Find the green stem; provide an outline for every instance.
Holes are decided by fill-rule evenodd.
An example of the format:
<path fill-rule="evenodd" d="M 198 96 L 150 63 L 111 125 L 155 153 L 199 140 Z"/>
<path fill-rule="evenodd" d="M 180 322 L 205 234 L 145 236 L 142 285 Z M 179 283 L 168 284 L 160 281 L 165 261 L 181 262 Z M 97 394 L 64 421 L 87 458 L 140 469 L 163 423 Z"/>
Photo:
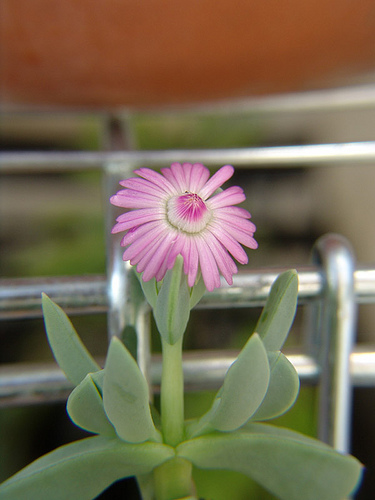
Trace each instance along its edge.
<path fill-rule="evenodd" d="M 194 485 L 192 479 L 192 464 L 186 460 L 182 458 L 175 457 L 155 469 L 154 470 L 154 478 L 155 496 L 156 500 L 163 500 L 196 499 L 194 492 Z"/>
<path fill-rule="evenodd" d="M 184 418 L 184 389 L 182 359 L 182 343 L 183 337 L 172 345 L 162 339 L 162 348 L 163 356 L 161 386 L 161 416 L 162 432 L 165 443 L 172 446 L 176 446 L 185 439 Z"/>
<path fill-rule="evenodd" d="M 176 446 L 185 439 L 184 412 L 184 389 L 182 359 L 182 344 L 183 338 L 181 337 L 173 346 L 162 339 L 162 350 L 163 356 L 161 386 L 161 422 L 163 438 L 164 442 L 172 446 Z M 194 485 L 192 479 L 192 464 L 186 460 L 181 458 L 176 457 L 157 467 L 154 471 L 154 480 L 155 496 L 156 500 L 170 500 L 186 498 L 194 499 Z"/>

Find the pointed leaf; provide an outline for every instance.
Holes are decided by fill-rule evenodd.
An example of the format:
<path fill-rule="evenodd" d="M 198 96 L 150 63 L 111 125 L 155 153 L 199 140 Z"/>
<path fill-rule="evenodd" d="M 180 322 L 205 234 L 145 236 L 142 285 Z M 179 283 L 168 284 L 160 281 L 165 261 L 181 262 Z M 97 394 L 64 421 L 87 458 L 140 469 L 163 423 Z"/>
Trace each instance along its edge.
<path fill-rule="evenodd" d="M 245 423 L 253 414 L 262 402 L 268 388 L 270 372 L 267 354 L 263 344 L 257 333 L 255 333 L 250 338 L 240 353 L 237 359 L 229 368 L 224 380 L 223 385 L 218 394 L 219 403 L 209 421 L 215 429 L 223 431 L 231 431 L 236 429 Z"/>
<path fill-rule="evenodd" d="M 149 401 L 149 392 L 147 383 L 136 362 L 129 352 L 119 339 L 114 337 L 111 341 L 107 357 L 105 368 L 103 396 L 104 408 L 107 415 L 110 421 L 114 426 L 119 437 L 125 441 L 133 443 L 139 443 L 148 440 L 160 440 L 160 434 L 155 427 L 151 415 Z"/>
<path fill-rule="evenodd" d="M 88 374 L 82 382 L 73 390 L 68 399 L 67 404 L 67 411 L 72 421 L 78 426 L 92 433 L 114 436 L 115 431 L 104 410 L 102 398 L 92 377 L 92 374 Z"/>
<path fill-rule="evenodd" d="M 222 431 L 233 431 L 242 425 L 250 418 L 260 405 L 266 393 L 269 381 L 270 372 L 267 354 L 259 335 L 255 333 L 250 338 L 240 353 L 237 359 L 230 367 L 226 375 L 222 386 L 217 395 L 209 412 L 203 416 L 200 422 L 193 424 L 189 430 L 189 436 L 195 436 L 199 434 L 203 431 L 209 431 L 213 428 Z"/>
<path fill-rule="evenodd" d="M 207 291 L 207 290 L 203 279 L 201 275 L 198 280 L 190 290 L 190 309 L 193 309 L 199 302 L 203 296 Z"/>
<path fill-rule="evenodd" d="M 155 278 L 153 278 L 145 283 L 142 278 L 142 273 L 138 273 L 134 267 L 134 271 L 140 283 L 142 290 L 147 301 L 153 309 L 154 307 L 155 309 L 158 292 L 158 288 L 157 283 Z"/>
<path fill-rule="evenodd" d="M 104 369 L 101 370 L 96 372 L 91 373 L 91 377 L 101 397 L 103 397 L 104 374 Z"/>
<path fill-rule="evenodd" d="M 268 353 L 268 357 L 270 366 L 270 381 L 266 395 L 259 408 L 251 418 L 251 420 L 267 420 L 281 415 L 287 411 L 295 402 L 299 391 L 299 379 L 298 374 L 290 361 L 280 352 Z"/>
<path fill-rule="evenodd" d="M 185 274 L 183 272 L 183 259 L 179 255 L 172 270 L 167 271 L 162 283 L 153 312 L 157 327 L 160 334 L 165 341 L 173 346 L 182 336 L 186 329 L 190 314 L 190 292 Z"/>
<path fill-rule="evenodd" d="M 42 293 L 42 305 L 45 325 L 49 343 L 53 352 L 55 359 L 66 376 L 74 385 L 78 385 L 85 377 L 89 373 L 97 371 L 101 369 L 100 367 L 89 353 L 83 344 L 69 319 L 63 310 L 46 295 Z"/>
<path fill-rule="evenodd" d="M 25 499 L 30 500 L 92 500 L 112 483 L 122 478 L 135 475 L 149 473 L 156 467 L 174 456 L 174 450 L 166 445 L 151 443 L 146 443 L 135 445 L 124 443 L 117 439 L 111 439 L 101 436 L 95 436 L 63 446 L 40 458 L 3 483 L 0 487 L 0 499 L 5 500 Z"/>
<path fill-rule="evenodd" d="M 282 348 L 293 322 L 296 310 L 298 293 L 298 276 L 296 270 L 291 270 L 280 274 L 273 284 L 268 299 L 257 324 L 255 330 L 259 334 L 263 341 L 267 351 L 278 351 Z"/>
<path fill-rule="evenodd" d="M 183 443 L 177 447 L 177 455 L 191 461 L 196 467 L 214 469 L 224 469 L 239 472 L 251 477 L 265 488 L 282 500 L 321 500 L 341 500 L 346 497 L 356 488 L 361 476 L 361 464 L 354 457 L 342 455 L 331 448 L 312 439 L 301 437 L 298 433 L 278 431 L 273 428 L 269 433 L 265 424 L 246 424 L 248 432 L 238 431 L 228 434 L 221 434 L 217 433 L 200 437 Z"/>

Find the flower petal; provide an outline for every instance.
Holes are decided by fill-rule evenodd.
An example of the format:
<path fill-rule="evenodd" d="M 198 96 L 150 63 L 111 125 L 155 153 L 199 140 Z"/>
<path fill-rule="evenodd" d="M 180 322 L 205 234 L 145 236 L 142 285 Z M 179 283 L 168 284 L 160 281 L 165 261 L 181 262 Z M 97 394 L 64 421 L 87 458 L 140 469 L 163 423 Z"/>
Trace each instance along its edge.
<path fill-rule="evenodd" d="M 240 217 L 236 215 L 232 215 L 227 212 L 227 208 L 216 210 L 216 219 L 218 222 L 222 222 L 238 228 L 252 235 L 256 232 L 256 226 L 250 221 L 244 218 Z"/>
<path fill-rule="evenodd" d="M 221 225 L 222 225 L 224 230 L 225 230 L 236 240 L 243 245 L 247 246 L 249 248 L 255 249 L 259 246 L 253 237 L 252 238 L 252 234 L 236 227 L 229 223 L 221 221 Z"/>
<path fill-rule="evenodd" d="M 190 163 L 183 163 L 182 166 L 184 177 L 185 182 L 186 186 L 190 186 L 190 182 L 191 174 L 193 167 L 194 166 Z"/>
<path fill-rule="evenodd" d="M 209 245 L 210 249 L 211 249 L 218 267 L 221 273 L 229 285 L 233 284 L 232 276 L 238 272 L 237 267 L 227 251 L 220 242 L 220 241 L 216 239 L 214 235 L 208 231 L 206 232 L 205 238 Z"/>
<path fill-rule="evenodd" d="M 203 199 L 206 199 L 213 193 L 225 182 L 230 178 L 231 178 L 234 172 L 234 168 L 230 165 L 227 165 L 222 167 L 211 177 L 200 191 L 199 194 Z"/>
<path fill-rule="evenodd" d="M 166 177 L 173 186 L 178 193 L 183 193 L 187 188 L 185 181 L 185 178 L 183 173 L 181 164 L 177 163 L 173 163 L 170 168 L 162 168 L 161 170 L 162 174 Z"/>
<path fill-rule="evenodd" d="M 214 210 L 222 207 L 226 207 L 230 205 L 235 205 L 244 201 L 246 198 L 241 187 L 233 186 L 228 188 L 221 192 L 216 194 L 211 198 L 207 201 L 207 205 Z"/>
<path fill-rule="evenodd" d="M 159 197 L 167 196 L 171 193 L 169 190 L 164 188 L 163 185 L 156 184 L 145 179 L 141 178 L 130 178 L 120 182 L 121 185 L 126 188 L 143 193 L 145 193 Z"/>
<path fill-rule="evenodd" d="M 217 264 L 214 257 L 212 252 L 205 239 L 201 237 L 197 237 L 195 240 L 197 247 L 199 255 L 199 262 L 202 275 L 205 284 L 208 291 L 212 291 L 216 288 L 220 288 L 220 278 L 218 269 Z"/>
<path fill-rule="evenodd" d="M 199 193 L 209 178 L 210 173 L 208 169 L 203 165 L 199 163 L 192 164 L 192 169 L 190 174 L 189 191 L 193 193 Z"/>
<path fill-rule="evenodd" d="M 248 264 L 248 257 L 246 253 L 240 244 L 226 231 L 219 225 L 211 225 L 210 230 L 223 245 L 234 258 L 241 264 Z"/>
<path fill-rule="evenodd" d="M 242 218 L 249 219 L 251 218 L 251 214 L 245 209 L 241 207 L 235 206 L 227 206 L 225 207 L 217 207 L 217 214 L 221 214 L 223 213 L 235 216 Z M 216 212 L 216 207 L 215 209 L 215 214 Z"/>
<path fill-rule="evenodd" d="M 190 237 L 186 237 L 185 242 L 183 249 L 181 253 L 184 259 L 184 272 L 188 277 L 188 284 L 191 288 L 194 285 L 197 277 L 199 266 L 199 253 L 195 239 L 196 238 Z"/>
<path fill-rule="evenodd" d="M 164 238 L 159 239 L 158 244 L 152 248 L 152 258 L 150 258 L 144 268 L 143 275 L 143 281 L 148 281 L 157 275 L 159 270 L 163 263 L 167 259 L 169 252 L 171 243 L 173 236 L 172 234 L 166 234 Z"/>
<path fill-rule="evenodd" d="M 159 237 L 153 241 L 151 245 L 144 247 L 141 253 L 135 256 L 130 262 L 133 265 L 137 265 L 137 272 L 142 273 L 150 261 L 156 253 L 161 241 L 162 241 L 162 237 Z M 149 279 L 142 277 L 143 281 L 149 281 Z"/>
<path fill-rule="evenodd" d="M 165 237 L 165 232 L 161 231 L 159 227 L 156 226 L 151 230 L 147 232 L 140 237 L 129 246 L 125 251 L 123 255 L 123 260 L 129 260 L 132 265 L 137 264 L 148 251 L 152 249 L 159 239 Z"/>
<path fill-rule="evenodd" d="M 163 211 L 159 209 L 139 209 L 122 214 L 117 220 L 118 222 L 111 231 L 114 233 L 116 233 L 130 229 L 152 221 L 159 220 L 163 220 Z"/>
<path fill-rule="evenodd" d="M 119 207 L 133 209 L 131 208 L 137 209 L 149 207 L 151 208 L 156 206 L 159 202 L 159 198 L 152 195 L 131 190 L 121 190 L 115 195 L 110 198 L 110 202 L 114 205 Z"/>
<path fill-rule="evenodd" d="M 155 171 L 151 169 L 147 168 L 141 168 L 134 171 L 134 173 L 145 179 L 149 180 L 157 186 L 163 187 L 165 191 L 171 194 L 176 193 L 172 184 L 168 181 L 166 177 Z"/>
<path fill-rule="evenodd" d="M 126 246 L 131 244 L 144 235 L 154 229 L 157 229 L 157 232 L 160 232 L 160 221 L 152 221 L 154 222 L 149 222 L 133 228 L 128 230 L 128 231 L 125 235 L 121 241 L 121 246 L 125 247 Z"/>

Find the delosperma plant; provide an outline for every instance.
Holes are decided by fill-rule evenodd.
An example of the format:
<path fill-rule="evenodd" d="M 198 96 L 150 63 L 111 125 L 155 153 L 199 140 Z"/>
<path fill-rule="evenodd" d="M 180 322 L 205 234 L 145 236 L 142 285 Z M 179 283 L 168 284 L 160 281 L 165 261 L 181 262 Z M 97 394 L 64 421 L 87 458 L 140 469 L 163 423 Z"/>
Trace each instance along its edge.
<path fill-rule="evenodd" d="M 286 412 L 295 402 L 299 389 L 299 379 L 294 367 L 281 352 L 295 315 L 298 290 L 298 274 L 293 270 L 283 273 L 275 280 L 258 323 L 234 363 L 230 366 L 209 410 L 198 418 L 186 422 L 184 416 L 184 396 L 182 343 L 191 310 L 204 294 L 220 286 L 220 273 L 230 286 L 237 267 L 233 259 L 242 264 L 247 263 L 247 255 L 242 247 L 257 248 L 249 212 L 237 205 L 246 199 L 240 187 L 220 188 L 233 174 L 233 166 L 224 166 L 210 178 L 208 169 L 200 164 L 173 164 L 159 173 L 143 167 L 135 171 L 136 176 L 121 182 L 123 189 L 111 198 L 111 204 L 125 208 L 127 212 L 119 216 L 112 232 L 125 232 L 121 244 L 126 248 L 122 257 L 132 265 L 152 310 L 162 343 L 162 373 L 159 411 L 150 406 L 149 387 L 134 358 L 119 338 L 112 337 L 104 367 L 100 367 L 83 345 L 70 321 L 60 307 L 44 295 L 42 301 L 47 336 L 57 362 L 75 387 L 67 401 L 67 413 L 76 425 L 90 432 L 92 436 L 61 447 L 40 458 L 0 485 L 0 500 L 92 500 L 116 480 L 131 476 L 136 477 L 143 500 L 192 500 L 200 498 L 192 478 L 192 467 L 235 471 L 251 477 L 281 500 L 342 500 L 358 488 L 363 466 L 352 456 L 339 453 L 326 444 L 291 430 L 263 423 Z"/>

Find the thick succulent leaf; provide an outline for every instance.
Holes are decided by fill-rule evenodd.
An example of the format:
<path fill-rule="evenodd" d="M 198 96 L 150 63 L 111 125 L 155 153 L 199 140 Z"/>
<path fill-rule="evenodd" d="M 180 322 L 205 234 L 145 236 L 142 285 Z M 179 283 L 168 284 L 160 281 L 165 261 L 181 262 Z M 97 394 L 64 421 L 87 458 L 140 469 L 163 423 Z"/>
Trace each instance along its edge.
<path fill-rule="evenodd" d="M 270 367 L 270 381 L 266 395 L 259 408 L 251 418 L 251 420 L 267 420 L 281 415 L 287 411 L 294 403 L 298 395 L 300 384 L 298 374 L 292 364 L 281 352 L 270 352 L 268 356 Z"/>
<path fill-rule="evenodd" d="M 143 292 L 146 299 L 152 308 L 156 307 L 156 303 L 158 292 L 158 288 L 157 283 L 155 278 L 153 278 L 145 283 L 142 279 L 142 273 L 138 273 L 134 267 L 134 271 L 140 283 Z"/>
<path fill-rule="evenodd" d="M 73 390 L 68 399 L 67 404 L 67 411 L 72 421 L 78 426 L 92 433 L 114 436 L 115 431 L 104 410 L 102 398 L 100 393 L 92 377 L 92 374 L 88 374 L 82 382 Z"/>
<path fill-rule="evenodd" d="M 270 372 L 267 354 L 259 335 L 255 333 L 250 338 L 240 353 L 237 359 L 229 368 L 226 375 L 222 386 L 217 395 L 209 412 L 203 416 L 201 420 L 197 423 L 192 424 L 188 432 L 190 436 L 195 436 L 201 433 L 214 429 L 222 431 L 232 431 L 238 428 L 246 422 L 254 413 L 262 402 L 268 388 Z"/>
<path fill-rule="evenodd" d="M 198 279 L 198 280 L 190 290 L 190 309 L 191 309 L 197 305 L 203 296 L 207 291 L 207 290 L 203 279 L 201 275 Z"/>
<path fill-rule="evenodd" d="M 164 341 L 172 345 L 176 343 L 182 336 L 186 329 L 190 314 L 190 290 L 188 286 L 186 277 L 183 271 L 183 260 L 181 256 L 178 256 L 173 268 L 167 272 L 163 280 L 156 302 L 153 312 L 155 320 L 158 330 Z"/>
<path fill-rule="evenodd" d="M 189 460 L 196 466 L 201 468 L 230 470 L 242 473 L 252 478 L 272 493 L 282 500 L 344 500 L 356 487 L 360 479 L 362 467 L 359 461 L 353 457 L 341 454 L 315 440 L 290 431 L 279 430 L 263 424 L 247 424 L 246 429 L 227 434 L 215 433 L 184 442 L 177 449 L 177 455 Z"/>
<path fill-rule="evenodd" d="M 96 372 L 94 372 L 90 374 L 93 381 L 101 397 L 103 396 L 104 374 L 104 369 L 101 370 Z"/>
<path fill-rule="evenodd" d="M 100 367 L 86 349 L 69 319 L 63 310 L 46 295 L 42 293 L 42 304 L 44 319 L 48 340 L 56 360 L 68 379 L 75 385 L 78 385 L 85 377 L 89 373 L 97 371 L 101 369 Z"/>
<path fill-rule="evenodd" d="M 168 446 L 154 443 L 132 444 L 124 443 L 117 439 L 110 439 L 103 436 L 95 436 L 63 446 L 40 458 L 3 483 L 0 487 L 0 499 L 5 500 L 25 499 L 30 500 L 92 500 L 112 483 L 122 478 L 139 474 L 146 474 L 150 472 L 157 466 L 174 456 L 174 450 Z"/>
<path fill-rule="evenodd" d="M 149 401 L 149 394 L 148 385 L 135 360 L 118 338 L 112 338 L 109 348 L 105 368 L 103 395 L 104 409 L 110 421 L 114 426 L 119 437 L 123 440 L 132 443 L 139 443 L 148 440 L 160 440 L 160 434 L 155 427 L 151 415 Z"/>
<path fill-rule="evenodd" d="M 210 421 L 214 428 L 221 431 L 231 431 L 236 429 L 245 423 L 253 414 L 257 409 L 263 400 L 268 388 L 270 372 L 267 354 L 263 344 L 257 332 L 250 337 L 235 362 L 230 366 L 224 380 L 223 385 L 218 394 L 219 403 L 211 416 Z"/>
<path fill-rule="evenodd" d="M 241 429 L 237 431 L 236 435 L 255 434 L 265 434 L 270 436 L 286 438 L 308 444 L 312 446 L 318 447 L 329 450 L 332 450 L 332 447 L 321 441 L 314 438 L 293 430 L 286 428 L 273 425 L 266 423 L 261 423 L 249 421 Z"/>
<path fill-rule="evenodd" d="M 297 304 L 298 290 L 298 276 L 296 270 L 289 270 L 279 275 L 272 286 L 265 306 L 254 331 L 258 332 L 263 341 L 267 351 L 280 351 L 286 339 L 294 319 Z"/>

